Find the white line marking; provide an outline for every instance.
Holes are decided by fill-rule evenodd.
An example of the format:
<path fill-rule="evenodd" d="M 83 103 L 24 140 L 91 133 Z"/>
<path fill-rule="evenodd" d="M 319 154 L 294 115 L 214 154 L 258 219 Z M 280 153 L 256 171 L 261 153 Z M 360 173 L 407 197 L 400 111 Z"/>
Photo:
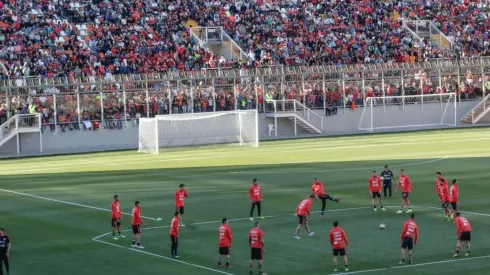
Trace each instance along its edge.
<path fill-rule="evenodd" d="M 372 207 L 356 207 L 354 208 L 347 208 L 337 209 L 325 210 L 326 213 L 349 211 L 365 209 L 369 209 Z M 219 220 L 214 221 L 198 222 L 196 223 L 188 224 L 188 226 L 195 225 L 200 225 L 211 224 L 220 223 L 223 221 Z M 167 225 L 162 225 L 164 226 L 148 227 L 142 227 L 141 230 L 149 230 L 165 228 L 169 228 L 171 226 Z M 288 215 L 279 215 L 263 216 L 267 219 L 270 218 L 274 218 L 284 216 L 294 216 L 294 214 L 290 214 Z M 251 218 L 237 218 L 235 219 L 231 219 L 227 220 L 230 222 L 239 221 L 249 220 Z M 96 240 L 100 238 L 108 235 L 112 233 L 113 232 L 108 232 L 101 235 L 94 237 L 93 240 Z M 321 213 L 321 211 L 312 211 L 311 214 L 316 214 Z M 122 232 L 129 232 L 133 230 L 131 229 L 127 229 L 125 230 L 120 231 Z"/>
<path fill-rule="evenodd" d="M 54 199 L 50 198 L 33 195 L 10 190 L 2 189 L 0 189 L 0 191 L 28 197 L 44 200 L 60 203 L 75 206 L 86 208 L 103 211 L 110 212 L 111 212 L 111 210 L 97 207 L 80 204 L 71 202 Z M 151 220 L 157 220 L 156 218 L 146 217 L 147 216 L 142 216 L 143 218 Z M 131 216 L 132 215 L 128 213 L 124 213 L 122 214 L 127 215 Z"/>
<path fill-rule="evenodd" d="M 376 269 L 371 269 L 367 270 L 353 271 L 346 272 L 332 273 L 335 274 L 342 275 L 353 274 L 366 273 L 378 271 L 381 271 L 389 269 L 390 268 L 380 268 Z"/>
<path fill-rule="evenodd" d="M 490 217 L 490 214 L 481 213 L 466 211 L 462 211 L 458 210 L 458 212 L 463 213 L 475 215 L 481 216 Z M 424 208 L 435 209 L 440 210 L 441 208 L 429 206 L 427 206 Z"/>
<path fill-rule="evenodd" d="M 203 266 L 194 264 L 180 260 L 175 259 L 157 254 L 129 247 L 126 247 L 108 242 L 99 240 L 94 240 L 94 241 L 105 244 L 124 249 L 137 252 L 156 257 L 186 265 L 218 273 L 229 275 L 233 275 L 234 274 L 210 268 Z"/>
<path fill-rule="evenodd" d="M 360 168 L 354 168 L 338 169 L 334 169 L 326 170 L 310 168 L 306 169 L 295 169 L 283 170 L 277 171 L 279 170 L 271 171 L 257 171 L 235 172 L 228 172 L 231 174 L 251 174 L 249 173 L 258 174 L 272 174 L 288 172 L 304 172 L 311 173 L 312 171 L 323 172 L 327 172 L 348 171 L 352 171 L 365 170 L 376 169 L 380 167 L 362 167 Z M 391 167 L 401 167 L 412 166 L 416 165 L 432 163 L 444 160 L 450 157 L 446 156 L 441 158 L 426 161 L 418 162 L 403 164 L 391 165 Z M 191 176 L 186 176 L 189 177 Z"/>
<path fill-rule="evenodd" d="M 399 266 L 391 267 L 391 269 L 411 268 L 412 267 L 423 266 L 434 265 L 438 264 L 455 262 L 480 259 L 490 258 L 490 255 L 485 255 L 487 256 L 471 257 L 456 259 L 439 261 L 424 263 L 408 265 L 403 266 Z"/>

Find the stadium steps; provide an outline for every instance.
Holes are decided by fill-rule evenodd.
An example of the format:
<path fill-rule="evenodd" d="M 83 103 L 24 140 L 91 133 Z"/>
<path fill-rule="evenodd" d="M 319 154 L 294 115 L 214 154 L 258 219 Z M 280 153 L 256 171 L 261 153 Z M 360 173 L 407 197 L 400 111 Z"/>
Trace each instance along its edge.
<path fill-rule="evenodd" d="M 431 34 L 430 41 L 433 44 L 438 45 L 446 49 L 451 49 L 451 45 L 449 41 L 444 37 L 443 36 L 441 40 L 441 35 L 439 34 Z"/>
<path fill-rule="evenodd" d="M 460 120 L 461 123 L 468 124 L 475 124 L 483 118 L 490 110 L 490 95 L 488 95 L 481 101 L 470 111 Z"/>
<path fill-rule="evenodd" d="M 308 133 L 315 134 L 323 134 L 323 118 L 297 100 L 268 100 L 266 104 L 269 104 L 273 111 L 264 113 L 264 117 L 279 118 L 285 118 L 293 122 L 293 126 L 295 127 L 295 136 L 297 133 L 297 126 L 304 130 Z"/>
<path fill-rule="evenodd" d="M 41 133 L 40 121 L 40 114 L 19 114 L 13 116 L 0 126 L 0 147 L 6 145 L 8 141 L 17 136 L 23 133 Z M 21 144 L 17 143 L 17 154 L 21 153 L 20 152 L 20 145 Z M 40 149 L 42 153 L 42 148 L 40 148 Z"/>

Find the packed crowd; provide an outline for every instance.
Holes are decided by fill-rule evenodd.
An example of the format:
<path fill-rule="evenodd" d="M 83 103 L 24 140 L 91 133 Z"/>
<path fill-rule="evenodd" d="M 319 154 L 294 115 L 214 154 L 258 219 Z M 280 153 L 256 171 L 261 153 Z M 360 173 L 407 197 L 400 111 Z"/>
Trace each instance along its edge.
<path fill-rule="evenodd" d="M 9 70 L 10 77 L 41 75 L 45 77 L 80 75 L 105 75 L 135 73 L 164 72 L 171 70 L 196 70 L 220 66 L 229 67 L 281 64 L 287 65 L 337 64 L 391 62 L 412 62 L 443 57 L 489 55 L 490 23 L 489 10 L 478 4 L 466 5 L 460 1 L 444 0 L 395 0 L 385 1 L 351 0 L 276 1 L 272 0 L 239 1 L 225 0 L 188 0 L 184 1 L 142 0 L 131 1 L 85 0 L 70 1 L 64 0 L 1 0 L 0 5 L 0 58 Z M 191 39 L 188 22 L 202 26 L 222 26 L 248 54 L 248 61 L 225 60 Z M 456 52 L 448 52 L 425 41 L 415 41 L 411 35 L 399 27 L 402 18 L 411 19 L 429 19 L 435 21 L 442 31 L 454 40 L 457 46 Z"/>

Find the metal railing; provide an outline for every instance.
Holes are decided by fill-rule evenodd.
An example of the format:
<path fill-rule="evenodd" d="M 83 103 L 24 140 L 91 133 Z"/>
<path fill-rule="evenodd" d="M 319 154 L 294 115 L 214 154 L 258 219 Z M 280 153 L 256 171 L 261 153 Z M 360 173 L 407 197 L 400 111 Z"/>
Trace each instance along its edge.
<path fill-rule="evenodd" d="M 277 116 L 278 113 L 288 113 L 295 114 L 303 120 L 306 121 L 315 127 L 323 132 L 324 127 L 323 126 L 323 117 L 319 115 L 314 111 L 310 109 L 300 102 L 296 100 L 267 100 L 265 104 L 270 104 L 272 108 L 270 111 L 274 112 L 274 116 Z"/>
<path fill-rule="evenodd" d="M 454 42 L 450 39 L 441 31 L 436 26 L 433 21 L 427 20 L 403 20 L 402 23 L 403 28 L 408 31 L 417 39 L 425 38 L 429 40 L 430 42 L 435 43 L 441 47 L 451 51 L 454 50 Z"/>
<path fill-rule="evenodd" d="M 42 124 L 41 121 L 41 114 L 17 114 L 13 116 L 0 126 L 0 144 L 5 140 L 18 133 L 19 128 L 24 128 L 39 129 L 39 132 Z"/>
<path fill-rule="evenodd" d="M 212 44 L 219 42 L 222 47 L 228 48 L 230 52 L 230 56 L 236 59 L 242 60 L 243 59 L 248 59 L 247 53 L 233 40 L 231 36 L 227 34 L 222 27 L 194 27 L 190 29 L 191 36 L 202 46 Z"/>
<path fill-rule="evenodd" d="M 490 108 L 489 104 L 487 104 L 487 101 L 490 101 L 490 94 L 489 94 L 485 97 L 471 110 L 472 124 L 474 124 L 480 120 L 486 113 L 489 108 Z"/>

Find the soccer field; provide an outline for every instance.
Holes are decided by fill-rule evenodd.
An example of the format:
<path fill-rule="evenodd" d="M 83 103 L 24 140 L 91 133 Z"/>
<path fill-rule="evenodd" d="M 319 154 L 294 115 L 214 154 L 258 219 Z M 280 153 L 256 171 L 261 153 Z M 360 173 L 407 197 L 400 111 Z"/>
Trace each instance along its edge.
<path fill-rule="evenodd" d="M 17 159 L 0 161 L 0 225 L 12 239 L 11 264 L 12 274 L 46 275 L 51 274 L 85 275 L 90 274 L 165 274 L 178 275 L 247 274 L 250 252 L 247 233 L 254 225 L 248 218 L 249 210 L 248 189 L 253 178 L 259 179 L 264 195 L 262 228 L 264 232 L 264 271 L 268 274 L 332 274 L 331 251 L 328 234 L 335 219 L 346 232 L 351 244 L 348 250 L 351 271 L 344 274 L 490 274 L 490 205 L 489 194 L 490 128 L 406 133 L 262 142 L 259 148 L 237 147 L 162 150 L 160 155 L 139 154 L 132 151 Z M 373 212 L 366 183 L 374 168 L 380 173 L 385 164 L 389 164 L 395 174 L 402 168 L 412 179 L 413 191 L 410 197 L 420 232 L 420 240 L 414 250 L 414 264 L 398 266 L 401 227 L 408 215 L 395 213 L 399 204 L 400 192 L 394 194 L 395 198 L 386 201 L 387 211 Z M 448 181 L 457 177 L 460 182 L 460 209 L 472 224 L 472 257 L 463 257 L 452 259 L 456 244 L 456 231 L 454 223 L 444 221 L 434 189 L 436 171 L 441 171 Z M 314 176 L 324 181 L 326 193 L 343 198 L 339 204 L 328 202 L 326 218 L 313 214 L 308 221 L 315 236 L 309 237 L 302 231 L 300 240 L 292 239 L 298 220 L 292 215 L 298 203 L 309 195 Z M 185 207 L 185 227 L 180 231 L 179 260 L 171 260 L 168 229 L 174 210 L 173 194 L 181 182 L 186 184 L 189 194 Z M 229 218 L 234 240 L 231 252 L 233 268 L 217 269 L 217 230 L 223 217 Z M 141 201 L 141 212 L 147 225 L 142 234 L 143 250 L 131 249 L 130 212 L 136 199 Z M 110 233 L 110 205 L 114 194 L 118 194 L 125 217 L 122 224 L 127 238 L 115 241 Z M 312 208 L 317 212 L 322 203 L 315 201 Z M 388 230 L 379 230 L 379 223 L 385 223 Z"/>

